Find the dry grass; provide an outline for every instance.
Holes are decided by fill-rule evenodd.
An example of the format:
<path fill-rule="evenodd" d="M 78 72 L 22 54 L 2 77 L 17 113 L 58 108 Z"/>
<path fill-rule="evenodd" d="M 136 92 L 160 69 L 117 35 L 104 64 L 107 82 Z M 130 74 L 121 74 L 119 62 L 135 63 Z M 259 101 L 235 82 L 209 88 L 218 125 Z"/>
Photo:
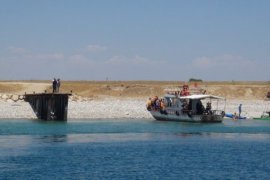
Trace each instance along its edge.
<path fill-rule="evenodd" d="M 166 89 L 173 89 L 179 87 L 184 84 L 174 81 L 62 81 L 61 92 L 70 92 L 71 90 L 76 94 L 85 97 L 96 98 L 100 98 L 110 96 L 120 98 L 145 98 L 150 97 L 155 95 L 162 96 L 165 92 Z M 239 82 L 229 81 L 227 82 L 208 82 L 198 83 L 199 87 L 206 90 L 208 94 L 212 94 L 222 96 L 231 99 L 237 98 L 238 99 L 263 99 L 268 91 L 270 90 L 270 86 L 269 82 Z M 52 81 L 35 81 L 5 82 L 1 81 L 0 84 L 0 93 L 14 93 L 23 91 L 25 87 L 21 84 L 25 83 L 36 84 L 32 87 L 37 89 L 37 84 L 43 85 L 45 89 L 50 92 L 52 87 L 48 86 Z M 36 91 L 28 86 L 27 90 Z M 194 83 L 189 83 L 190 87 L 194 87 Z M 47 83 L 47 86 L 44 85 Z"/>
<path fill-rule="evenodd" d="M 105 96 L 124 97 L 146 97 L 151 96 L 154 94 L 164 94 L 163 88 L 163 84 L 165 83 L 154 83 L 139 81 L 110 81 L 106 82 L 104 81 L 100 82 L 90 81 L 92 82 L 82 81 L 79 81 L 75 82 L 64 82 L 61 88 L 62 91 L 68 91 L 72 90 L 75 93 L 81 96 L 90 97 L 95 98 Z"/>
<path fill-rule="evenodd" d="M 11 93 L 15 93 L 19 91 L 22 91 L 24 89 L 23 85 L 17 84 L 0 84 L 0 93 L 4 93 L 8 92 Z"/>
<path fill-rule="evenodd" d="M 68 81 L 62 83 L 61 91 L 68 92 L 71 90 L 75 93 L 81 96 L 95 98 L 106 96 L 111 96 L 121 98 L 132 97 L 136 98 L 137 97 L 147 98 L 155 95 L 162 96 L 165 92 L 166 89 L 172 89 L 179 88 L 184 84 L 179 82 L 169 81 L 107 81 Z M 263 99 L 266 93 L 270 90 L 270 86 L 268 82 L 204 82 L 198 84 L 199 87 L 206 90 L 207 93 L 225 97 L 229 99 L 239 98 L 242 99 Z M 189 83 L 190 87 L 194 87 L 194 83 Z"/>

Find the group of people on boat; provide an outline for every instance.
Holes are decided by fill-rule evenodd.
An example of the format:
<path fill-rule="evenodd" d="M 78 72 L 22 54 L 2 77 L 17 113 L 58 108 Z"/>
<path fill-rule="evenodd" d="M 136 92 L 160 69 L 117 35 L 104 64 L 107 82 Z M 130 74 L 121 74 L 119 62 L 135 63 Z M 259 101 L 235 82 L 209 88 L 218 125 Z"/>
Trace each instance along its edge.
<path fill-rule="evenodd" d="M 154 96 L 154 97 L 148 99 L 147 106 L 147 110 L 164 110 L 165 106 L 170 106 L 171 106 L 171 102 L 166 102 L 166 105 L 165 104 L 165 100 L 162 98 L 158 98 L 158 96 Z M 180 91 L 175 91 L 173 95 L 177 96 L 175 97 L 182 96 L 186 96 L 190 95 L 189 88 L 189 86 L 185 84 L 184 86 L 183 84 L 183 89 Z M 187 104 L 183 105 L 186 107 L 187 107 Z"/>
<path fill-rule="evenodd" d="M 154 97 L 148 99 L 147 106 L 147 110 L 151 111 L 152 110 L 163 112 L 164 112 L 165 108 L 174 106 L 181 107 L 182 111 L 182 113 L 188 113 L 193 110 L 192 109 L 192 108 L 196 108 L 196 114 L 202 114 L 206 113 L 207 114 L 211 114 L 211 102 L 208 102 L 205 108 L 200 100 L 192 102 L 192 100 L 184 99 L 178 100 L 179 102 L 180 100 L 179 106 L 177 106 L 175 100 L 177 100 L 177 96 L 178 97 L 188 96 L 190 95 L 189 86 L 185 84 L 183 86 L 181 91 L 178 91 L 167 93 L 174 96 L 176 98 L 165 98 L 167 99 L 162 98 L 158 98 L 158 96 L 154 96 Z M 195 106 L 191 105 L 196 102 L 196 105 L 194 104 Z"/>
<path fill-rule="evenodd" d="M 147 104 L 147 110 L 164 110 L 165 106 L 165 102 L 164 99 L 161 99 L 157 97 L 159 96 L 155 96 L 153 97 L 148 99 Z"/>
<path fill-rule="evenodd" d="M 196 108 L 197 114 L 212 114 L 212 107 L 211 102 L 207 102 L 206 107 L 205 108 L 200 100 L 199 100 L 196 105 Z"/>

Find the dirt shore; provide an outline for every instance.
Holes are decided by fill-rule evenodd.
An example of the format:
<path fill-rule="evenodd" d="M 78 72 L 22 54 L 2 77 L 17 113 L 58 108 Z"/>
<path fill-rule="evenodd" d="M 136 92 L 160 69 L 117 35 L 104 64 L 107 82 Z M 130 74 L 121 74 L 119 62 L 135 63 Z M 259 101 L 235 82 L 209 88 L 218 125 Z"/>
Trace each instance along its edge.
<path fill-rule="evenodd" d="M 122 98 L 144 98 L 151 97 L 155 95 L 161 96 L 169 90 L 179 90 L 184 83 L 185 82 L 167 81 L 62 81 L 60 90 L 63 92 L 68 92 L 72 91 L 74 94 L 79 96 L 83 98 L 100 99 L 109 97 Z M 221 96 L 229 99 L 262 100 L 270 89 L 270 82 L 241 82 L 229 81 L 227 82 L 207 82 L 187 83 L 191 89 L 201 89 L 206 90 L 206 93 Z M 38 93 L 47 90 L 48 92 L 52 91 L 51 85 L 51 81 L 0 81 L 0 93 L 5 94 L 20 94 L 36 92 Z"/>

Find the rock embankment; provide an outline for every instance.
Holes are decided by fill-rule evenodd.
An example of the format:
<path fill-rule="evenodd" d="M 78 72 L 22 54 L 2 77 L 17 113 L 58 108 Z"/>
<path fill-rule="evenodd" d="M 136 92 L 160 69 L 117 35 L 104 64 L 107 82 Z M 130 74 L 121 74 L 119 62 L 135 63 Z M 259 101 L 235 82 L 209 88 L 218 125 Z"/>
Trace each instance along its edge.
<path fill-rule="evenodd" d="M 118 99 L 114 98 L 94 99 L 79 96 L 75 94 L 69 97 L 68 116 L 69 119 L 76 119 L 89 118 L 87 119 L 96 118 L 151 118 L 150 113 L 146 111 L 145 104 L 145 99 Z M 24 95 L 2 94 L 0 96 L 0 118 L 36 118 L 36 117 L 29 103 L 24 101 Z"/>
<path fill-rule="evenodd" d="M 23 95 L 7 94 L 0 94 L 0 118 L 36 118 L 36 117 L 31 107 L 28 103 L 24 101 L 24 97 Z"/>
<path fill-rule="evenodd" d="M 4 101 L 5 102 L 15 102 L 20 101 L 20 102 L 24 101 L 24 96 L 23 95 L 11 94 L 0 94 L 0 100 Z"/>
<path fill-rule="evenodd" d="M 12 94 L 1 94 L 0 92 L 0 101 L 5 102 L 10 102 L 8 103 L 17 102 L 24 102 L 24 97 L 25 97 L 24 95 Z M 90 98 L 82 97 L 75 94 L 71 96 L 70 95 L 69 101 L 80 102 L 91 101 L 92 99 Z"/>

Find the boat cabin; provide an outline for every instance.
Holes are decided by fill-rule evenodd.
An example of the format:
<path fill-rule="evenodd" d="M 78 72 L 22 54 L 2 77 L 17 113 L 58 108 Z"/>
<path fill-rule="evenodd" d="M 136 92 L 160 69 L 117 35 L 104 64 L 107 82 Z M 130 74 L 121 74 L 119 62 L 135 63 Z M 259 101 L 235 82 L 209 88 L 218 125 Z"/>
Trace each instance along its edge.
<path fill-rule="evenodd" d="M 168 94 L 167 93 L 164 97 L 164 102 L 167 110 L 168 109 L 177 109 L 184 113 L 192 112 L 193 114 L 197 114 L 199 115 L 205 113 L 210 113 L 212 106 L 211 108 L 211 103 L 213 99 L 219 100 L 217 99 L 224 99 L 222 98 L 217 96 L 207 95 L 197 95 L 183 96 L 179 96 Z M 208 100 L 206 104 L 206 99 Z"/>

